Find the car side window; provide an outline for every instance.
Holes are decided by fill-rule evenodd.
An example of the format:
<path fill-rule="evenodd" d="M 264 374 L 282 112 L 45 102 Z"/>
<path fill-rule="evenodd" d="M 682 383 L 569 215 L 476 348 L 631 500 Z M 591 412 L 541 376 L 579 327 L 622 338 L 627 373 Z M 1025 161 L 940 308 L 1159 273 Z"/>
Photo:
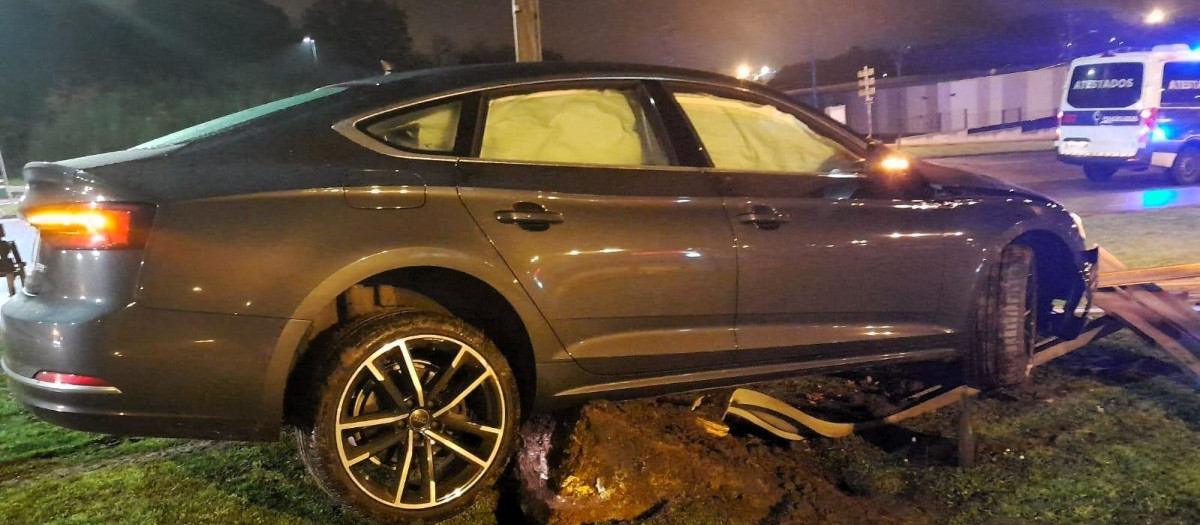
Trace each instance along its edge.
<path fill-rule="evenodd" d="M 743 171 L 815 173 L 828 173 L 836 171 L 855 171 L 861 168 L 861 158 L 835 141 L 816 132 L 797 117 L 774 106 L 702 93 L 678 92 L 673 95 L 697 133 L 715 168 Z"/>
<path fill-rule="evenodd" d="M 454 101 L 437 105 L 390 115 L 367 125 L 362 131 L 390 145 L 407 151 L 427 153 L 451 153 L 454 149 L 463 105 L 462 101 Z"/>
<path fill-rule="evenodd" d="M 488 100 L 479 158 L 493 160 L 622 166 L 657 166 L 670 164 L 669 158 L 635 91 L 618 89 L 563 89 L 498 97 Z"/>

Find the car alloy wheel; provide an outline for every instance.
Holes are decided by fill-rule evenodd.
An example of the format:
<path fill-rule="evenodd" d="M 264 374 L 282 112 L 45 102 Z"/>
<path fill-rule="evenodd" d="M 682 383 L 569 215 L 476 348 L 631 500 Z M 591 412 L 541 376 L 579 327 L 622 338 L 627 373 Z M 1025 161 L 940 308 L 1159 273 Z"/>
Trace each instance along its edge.
<path fill-rule="evenodd" d="M 337 446 L 343 468 L 361 491 L 383 504 L 403 509 L 426 509 L 455 499 L 480 480 L 497 458 L 505 425 L 505 396 L 493 369 L 474 348 L 462 341 L 435 335 L 421 335 L 398 339 L 383 346 L 359 365 L 342 394 L 337 417 Z"/>
<path fill-rule="evenodd" d="M 395 310 L 369 315 L 336 330 L 318 350 L 321 364 L 312 369 L 311 412 L 301 416 L 296 435 L 301 458 L 325 490 L 346 508 L 379 522 L 425 523 L 445 519 L 467 508 L 479 493 L 492 489 L 514 448 L 519 415 L 519 397 L 516 382 L 504 356 L 484 334 L 459 319 L 443 314 Z"/>

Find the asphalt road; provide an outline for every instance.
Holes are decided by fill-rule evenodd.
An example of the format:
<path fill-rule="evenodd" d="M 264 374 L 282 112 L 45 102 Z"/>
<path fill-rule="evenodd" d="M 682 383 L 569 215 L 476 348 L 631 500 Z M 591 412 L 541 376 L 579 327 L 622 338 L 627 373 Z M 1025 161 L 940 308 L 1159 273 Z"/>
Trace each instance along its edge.
<path fill-rule="evenodd" d="M 1163 169 L 1150 169 L 1140 172 L 1121 170 L 1109 182 L 1095 183 L 1086 180 L 1080 167 L 1059 163 L 1052 152 L 1034 152 L 934 159 L 929 161 L 942 165 L 966 170 L 994 177 L 1046 195 L 1057 200 L 1070 210 L 1085 216 L 1108 213 L 1134 212 L 1167 207 L 1200 205 L 1200 186 L 1185 187 L 1173 186 Z"/>

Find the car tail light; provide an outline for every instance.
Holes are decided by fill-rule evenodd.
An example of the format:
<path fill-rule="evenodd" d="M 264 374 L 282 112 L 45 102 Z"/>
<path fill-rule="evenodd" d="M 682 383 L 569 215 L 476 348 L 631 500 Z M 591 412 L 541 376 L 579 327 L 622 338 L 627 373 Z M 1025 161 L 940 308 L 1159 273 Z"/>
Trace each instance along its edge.
<path fill-rule="evenodd" d="M 97 250 L 118 249 L 139 249 L 143 247 L 155 209 L 151 205 L 100 202 L 42 206 L 29 209 L 24 212 L 25 220 L 38 229 L 43 242 L 55 248 L 69 250 L 93 249 Z"/>
<path fill-rule="evenodd" d="M 1158 108 L 1148 108 L 1142 110 L 1139 115 L 1140 119 L 1140 124 L 1139 143 L 1144 144 L 1148 142 L 1156 127 L 1159 112 Z"/>
<path fill-rule="evenodd" d="M 37 381 L 62 385 L 80 386 L 91 387 L 112 387 L 111 384 L 99 378 L 89 376 L 65 373 L 46 371 L 39 371 L 33 378 Z"/>

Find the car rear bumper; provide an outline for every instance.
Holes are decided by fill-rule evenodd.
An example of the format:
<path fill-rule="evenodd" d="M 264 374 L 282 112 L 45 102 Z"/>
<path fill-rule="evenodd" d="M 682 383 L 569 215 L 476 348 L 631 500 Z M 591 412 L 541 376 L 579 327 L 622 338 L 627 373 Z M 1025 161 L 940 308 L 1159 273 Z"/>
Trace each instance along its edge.
<path fill-rule="evenodd" d="M 292 353 L 277 351 L 288 344 L 297 345 L 309 326 L 306 321 L 162 310 L 131 305 L 114 311 L 74 312 L 68 319 L 36 297 L 18 296 L 6 303 L 2 310 L 6 348 L 1 362 L 14 396 L 38 417 L 61 426 L 81 430 L 117 434 L 215 439 L 276 439 L 282 417 L 282 397 Z M 40 370 L 90 376 L 102 379 L 112 387 L 84 387 L 54 384 L 33 379 Z"/>

